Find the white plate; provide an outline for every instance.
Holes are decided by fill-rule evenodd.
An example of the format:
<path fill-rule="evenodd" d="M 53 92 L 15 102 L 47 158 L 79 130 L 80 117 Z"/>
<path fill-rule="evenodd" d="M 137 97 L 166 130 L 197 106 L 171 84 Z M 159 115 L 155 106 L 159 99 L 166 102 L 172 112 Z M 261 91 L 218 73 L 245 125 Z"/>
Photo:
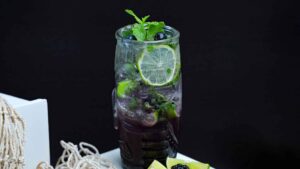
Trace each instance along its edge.
<path fill-rule="evenodd" d="M 101 155 L 102 157 L 111 161 L 117 169 L 122 169 L 121 159 L 120 155 L 120 151 L 118 147 L 117 149 L 114 149 L 109 151 L 102 154 Z M 177 156 L 178 159 L 182 159 L 188 161 L 195 161 L 195 160 L 182 154 L 178 153 Z M 210 169 L 215 169 L 212 167 L 210 167 Z"/>

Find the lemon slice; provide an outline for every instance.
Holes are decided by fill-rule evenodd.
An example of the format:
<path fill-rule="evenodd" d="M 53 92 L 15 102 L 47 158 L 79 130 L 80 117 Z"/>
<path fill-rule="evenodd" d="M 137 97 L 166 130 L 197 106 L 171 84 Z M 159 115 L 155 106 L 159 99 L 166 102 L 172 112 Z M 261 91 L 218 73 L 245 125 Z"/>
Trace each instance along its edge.
<path fill-rule="evenodd" d="M 167 84 L 173 81 L 174 78 L 176 73 L 176 54 L 174 50 L 170 47 L 166 45 L 161 45 L 157 46 L 153 46 L 150 51 L 147 47 L 142 54 L 138 60 L 137 65 L 140 75 L 143 81 L 147 84 L 151 86 L 162 86 Z"/>
<path fill-rule="evenodd" d="M 166 169 L 166 167 L 156 160 L 154 160 L 148 168 L 149 169 Z"/>
<path fill-rule="evenodd" d="M 174 166 L 178 164 L 185 164 L 185 161 L 180 159 L 173 158 L 167 157 L 166 164 L 167 168 L 170 169 Z"/>

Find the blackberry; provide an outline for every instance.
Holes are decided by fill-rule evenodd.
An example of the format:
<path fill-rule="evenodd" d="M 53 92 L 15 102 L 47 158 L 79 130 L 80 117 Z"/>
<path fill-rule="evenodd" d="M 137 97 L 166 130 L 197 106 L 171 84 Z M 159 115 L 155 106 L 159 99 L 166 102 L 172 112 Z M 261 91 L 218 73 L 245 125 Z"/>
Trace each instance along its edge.
<path fill-rule="evenodd" d="M 156 34 L 154 38 L 154 40 L 160 40 L 167 39 L 167 35 L 165 33 L 161 32 L 160 32 Z"/>
<path fill-rule="evenodd" d="M 177 164 L 177 165 L 172 166 L 171 169 L 188 169 L 190 168 L 186 165 L 181 164 Z"/>

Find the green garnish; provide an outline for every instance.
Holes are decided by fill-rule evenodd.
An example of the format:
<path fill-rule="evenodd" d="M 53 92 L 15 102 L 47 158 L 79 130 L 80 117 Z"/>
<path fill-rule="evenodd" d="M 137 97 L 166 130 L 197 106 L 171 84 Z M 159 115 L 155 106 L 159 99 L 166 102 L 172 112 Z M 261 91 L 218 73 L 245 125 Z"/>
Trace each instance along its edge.
<path fill-rule="evenodd" d="M 135 110 L 138 106 L 138 100 L 135 98 L 131 98 L 129 102 L 128 107 L 130 110 Z"/>
<path fill-rule="evenodd" d="M 152 98 L 150 104 L 153 108 L 154 106 L 156 111 L 159 115 L 159 117 L 164 117 L 170 119 L 172 119 L 176 117 L 177 115 L 176 111 L 176 107 L 175 103 L 174 103 L 166 98 L 166 97 L 156 91 L 154 90 L 156 89 L 150 89 L 149 92 Z"/>
<path fill-rule="evenodd" d="M 154 36 L 158 33 L 160 32 L 164 32 L 165 23 L 163 22 L 159 22 L 155 21 L 147 22 L 147 19 L 151 16 L 149 15 L 145 16 L 141 18 L 138 17 L 132 10 L 126 9 L 125 12 L 134 17 L 137 23 L 135 23 L 131 29 L 124 32 L 123 35 L 124 36 L 134 35 L 138 41 L 150 41 L 154 40 Z"/>
<path fill-rule="evenodd" d="M 130 80 L 123 80 L 125 81 L 120 81 L 117 86 L 117 96 L 121 98 L 122 98 L 129 94 L 134 90 L 136 89 L 137 85 L 138 84 L 134 81 Z"/>
<path fill-rule="evenodd" d="M 169 118 L 167 119 L 170 119 L 175 118 L 177 114 L 176 112 L 176 108 L 175 104 L 169 101 L 168 101 L 164 103 L 159 106 L 159 110 L 161 113 L 165 113 L 163 114 Z"/>

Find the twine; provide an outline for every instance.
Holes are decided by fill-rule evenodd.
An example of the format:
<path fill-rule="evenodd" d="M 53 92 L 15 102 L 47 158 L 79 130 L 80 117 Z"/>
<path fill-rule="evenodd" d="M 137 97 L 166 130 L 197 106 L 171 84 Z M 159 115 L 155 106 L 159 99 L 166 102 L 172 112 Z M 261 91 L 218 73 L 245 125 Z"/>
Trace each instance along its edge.
<path fill-rule="evenodd" d="M 64 149 L 64 150 L 57 162 L 55 168 L 48 164 L 49 163 L 41 162 L 37 167 L 37 169 L 115 169 L 111 162 L 107 160 L 102 158 L 98 151 L 98 149 L 94 146 L 90 144 L 83 142 L 79 143 L 79 147 L 70 142 L 67 143 L 63 141 L 59 142 Z"/>
<path fill-rule="evenodd" d="M 4 99 L 0 97 L 0 169 L 22 169 L 24 165 L 24 130 L 25 126 L 23 120 L 17 113 Z"/>

